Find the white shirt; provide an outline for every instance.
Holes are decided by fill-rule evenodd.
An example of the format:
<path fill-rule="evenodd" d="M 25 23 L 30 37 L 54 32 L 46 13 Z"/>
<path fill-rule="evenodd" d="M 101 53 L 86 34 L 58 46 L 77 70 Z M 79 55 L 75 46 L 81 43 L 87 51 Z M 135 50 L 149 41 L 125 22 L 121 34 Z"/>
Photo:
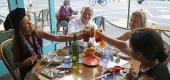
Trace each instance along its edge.
<path fill-rule="evenodd" d="M 71 20 L 70 20 L 68 24 L 68 34 L 75 33 L 73 32 L 78 32 L 84 30 L 86 26 L 92 26 L 96 28 L 97 30 L 97 25 L 92 21 L 90 20 L 88 24 L 87 25 L 83 24 L 80 18 L 76 18 Z"/>
<path fill-rule="evenodd" d="M 68 34 L 73 34 L 71 33 L 79 32 L 85 29 L 86 25 L 88 28 L 88 26 L 92 27 L 96 27 L 94 28 L 97 29 L 97 25 L 92 21 L 90 20 L 88 24 L 84 25 L 86 24 L 83 24 L 80 18 L 76 18 L 71 20 L 70 20 L 68 24 Z M 84 47 L 88 45 L 87 44 L 83 44 L 85 43 L 81 40 L 78 41 L 78 42 L 80 46 Z"/>

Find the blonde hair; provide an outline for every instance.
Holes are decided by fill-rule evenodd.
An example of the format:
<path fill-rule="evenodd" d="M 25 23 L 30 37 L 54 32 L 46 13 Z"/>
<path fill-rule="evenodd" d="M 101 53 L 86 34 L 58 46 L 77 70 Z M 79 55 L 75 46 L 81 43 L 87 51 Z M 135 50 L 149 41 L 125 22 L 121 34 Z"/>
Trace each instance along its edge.
<path fill-rule="evenodd" d="M 142 28 L 146 27 L 146 19 L 147 21 L 146 17 L 147 18 L 145 13 L 141 10 L 140 11 L 136 11 L 132 13 L 131 17 L 135 15 L 138 17 L 138 21 L 139 21 L 138 27 Z"/>

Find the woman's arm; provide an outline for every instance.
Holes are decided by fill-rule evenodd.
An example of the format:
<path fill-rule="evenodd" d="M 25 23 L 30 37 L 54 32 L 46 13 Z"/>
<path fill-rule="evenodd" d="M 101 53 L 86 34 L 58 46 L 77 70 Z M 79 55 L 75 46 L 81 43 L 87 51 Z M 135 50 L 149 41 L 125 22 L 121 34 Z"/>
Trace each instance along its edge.
<path fill-rule="evenodd" d="M 53 41 L 60 42 L 72 41 L 73 40 L 73 36 L 71 34 L 70 36 L 66 35 L 61 35 L 55 36 L 47 33 L 43 31 L 39 31 L 37 32 L 41 35 L 39 36 L 42 36 L 42 38 Z M 78 39 L 82 39 L 82 34 L 80 32 L 78 35 Z"/>
<path fill-rule="evenodd" d="M 127 41 L 129 39 L 131 32 L 127 32 L 117 38 L 116 39 L 124 41 Z"/>
<path fill-rule="evenodd" d="M 117 48 L 122 52 L 130 56 L 129 52 L 129 48 L 127 44 L 123 41 L 117 39 L 113 39 L 106 36 L 102 33 L 98 32 L 96 33 L 99 34 L 102 38 L 103 40 L 104 38 L 104 42 L 105 41 L 109 44 L 116 47 Z"/>

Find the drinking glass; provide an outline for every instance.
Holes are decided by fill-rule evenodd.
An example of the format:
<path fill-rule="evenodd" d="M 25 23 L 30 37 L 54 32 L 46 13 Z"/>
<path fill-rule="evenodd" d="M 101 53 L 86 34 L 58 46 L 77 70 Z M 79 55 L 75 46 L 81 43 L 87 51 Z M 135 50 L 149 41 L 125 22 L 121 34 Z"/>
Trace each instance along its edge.
<path fill-rule="evenodd" d="M 64 67 L 66 68 L 70 68 L 70 64 L 71 60 L 70 61 L 70 56 L 65 56 L 64 59 Z"/>
<path fill-rule="evenodd" d="M 83 32 L 83 41 L 85 42 L 89 42 L 90 36 L 90 29 L 85 29 Z"/>
<path fill-rule="evenodd" d="M 115 62 L 116 64 L 120 62 L 120 58 L 119 53 L 120 51 L 118 49 L 114 49 L 115 58 Z"/>
<path fill-rule="evenodd" d="M 110 55 L 108 53 L 104 53 L 102 57 L 102 65 L 104 69 L 106 69 L 109 61 Z"/>
<path fill-rule="evenodd" d="M 100 40 L 102 41 L 99 43 L 99 48 L 104 49 L 105 47 L 105 45 L 104 40 Z"/>
<path fill-rule="evenodd" d="M 90 37 L 93 38 L 94 38 L 94 27 L 90 27 Z"/>
<path fill-rule="evenodd" d="M 96 29 L 95 31 L 95 39 L 96 43 L 103 41 L 101 40 L 103 39 L 99 36 L 100 35 L 96 33 Z"/>

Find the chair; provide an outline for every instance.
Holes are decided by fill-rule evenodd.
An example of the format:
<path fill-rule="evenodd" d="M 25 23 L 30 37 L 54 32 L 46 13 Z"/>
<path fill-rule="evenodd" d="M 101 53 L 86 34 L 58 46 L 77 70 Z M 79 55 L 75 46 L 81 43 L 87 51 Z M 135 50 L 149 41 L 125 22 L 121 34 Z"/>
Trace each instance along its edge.
<path fill-rule="evenodd" d="M 5 65 L 11 74 L 14 79 L 15 80 L 21 80 L 21 78 L 19 74 L 19 71 L 17 70 L 19 70 L 16 66 L 14 62 L 13 55 L 11 49 L 12 39 L 9 39 L 3 42 L 2 43 L 0 47 L 0 54 L 1 58 L 3 61 Z"/>
<path fill-rule="evenodd" d="M 38 22 L 43 22 L 41 23 L 42 29 L 43 30 L 45 20 L 46 21 L 47 21 L 49 25 L 49 10 L 47 9 L 43 9 L 39 12 L 39 16 L 36 16 L 35 19 L 35 23 L 37 27 Z"/>
<path fill-rule="evenodd" d="M 6 40 L 12 38 L 14 33 L 14 30 L 9 30 L 5 31 L 1 31 L 0 34 L 0 44 Z"/>
<path fill-rule="evenodd" d="M 98 28 L 103 28 L 101 29 L 105 30 L 105 18 L 102 16 L 98 16 L 94 18 L 93 19 L 93 20 L 96 24 Z"/>

